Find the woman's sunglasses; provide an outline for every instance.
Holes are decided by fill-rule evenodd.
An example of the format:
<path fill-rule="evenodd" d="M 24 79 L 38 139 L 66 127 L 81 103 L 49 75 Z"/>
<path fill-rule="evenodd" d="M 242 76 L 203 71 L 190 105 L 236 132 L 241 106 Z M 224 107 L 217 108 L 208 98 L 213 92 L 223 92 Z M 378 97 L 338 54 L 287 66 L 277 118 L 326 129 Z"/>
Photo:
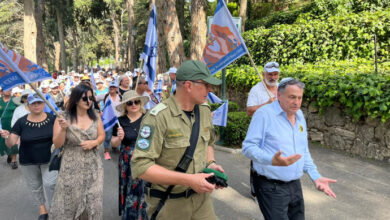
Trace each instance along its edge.
<path fill-rule="evenodd" d="M 140 100 L 136 100 L 134 101 L 130 101 L 126 102 L 127 107 L 128 106 L 132 106 L 134 103 L 134 105 L 138 105 L 142 102 Z"/>
<path fill-rule="evenodd" d="M 82 96 L 82 101 L 87 102 L 89 98 L 90 101 L 92 101 L 94 100 L 94 97 L 93 96 L 89 96 L 88 98 L 88 96 L 84 96 L 83 98 Z"/>

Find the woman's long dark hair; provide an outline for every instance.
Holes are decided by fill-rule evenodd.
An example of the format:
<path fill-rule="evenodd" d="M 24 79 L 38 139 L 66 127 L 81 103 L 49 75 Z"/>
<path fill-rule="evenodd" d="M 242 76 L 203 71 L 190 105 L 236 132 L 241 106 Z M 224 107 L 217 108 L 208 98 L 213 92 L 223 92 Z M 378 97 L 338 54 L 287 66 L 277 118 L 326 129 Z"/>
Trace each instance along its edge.
<path fill-rule="evenodd" d="M 73 88 L 69 99 L 66 106 L 66 110 L 70 117 L 72 123 L 74 121 L 78 122 L 77 121 L 77 104 L 81 99 L 83 95 L 87 96 L 88 91 L 90 91 L 93 96 L 93 92 L 92 88 L 86 85 L 81 84 Z M 87 111 L 87 113 L 90 119 L 94 121 L 98 119 L 95 113 L 92 104 L 91 106 Z"/>

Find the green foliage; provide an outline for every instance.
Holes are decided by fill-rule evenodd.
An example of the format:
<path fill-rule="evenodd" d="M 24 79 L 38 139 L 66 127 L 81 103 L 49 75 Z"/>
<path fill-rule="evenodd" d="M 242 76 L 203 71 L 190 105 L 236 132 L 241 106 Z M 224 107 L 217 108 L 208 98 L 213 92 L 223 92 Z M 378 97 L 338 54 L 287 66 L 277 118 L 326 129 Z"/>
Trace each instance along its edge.
<path fill-rule="evenodd" d="M 305 100 L 311 103 L 320 110 L 320 113 L 324 112 L 326 108 L 335 104 L 339 103 L 347 114 L 351 115 L 357 120 L 367 117 L 376 118 L 381 118 L 383 122 L 390 118 L 390 62 L 379 64 L 379 74 L 374 73 L 374 66 L 371 62 L 363 60 L 355 60 L 353 61 L 329 61 L 312 64 L 297 64 L 285 66 L 281 66 L 281 78 L 286 77 L 292 77 L 297 78 L 306 84 L 305 93 Z M 259 79 L 253 67 L 244 65 L 230 68 L 227 71 L 227 85 L 234 88 L 246 89 L 246 92 L 257 83 Z"/>
<path fill-rule="evenodd" d="M 249 126 L 251 118 L 245 113 L 247 112 L 229 112 L 228 115 L 227 125 L 223 130 L 222 135 L 223 139 L 227 145 L 232 146 L 241 146 L 242 143 L 245 138 L 247 130 Z"/>
<path fill-rule="evenodd" d="M 257 64 L 263 64 L 270 60 L 275 60 L 283 64 L 315 62 L 320 62 L 324 60 L 339 60 L 359 58 L 372 59 L 374 50 L 373 35 L 376 34 L 378 43 L 378 55 L 380 59 L 385 60 L 390 59 L 390 29 L 388 24 L 390 23 L 390 8 L 386 10 L 374 12 L 364 12 L 357 14 L 348 14 L 341 16 L 333 16 L 323 20 L 320 19 L 310 20 L 312 18 L 302 16 L 293 25 L 275 25 L 270 28 L 261 27 L 244 33 L 243 36 L 247 46 Z M 242 63 L 249 64 L 248 55 L 238 60 Z"/>
<path fill-rule="evenodd" d="M 23 5 L 18 2 L 20 1 L 14 0 L 6 0 L 4 1 L 0 1 L 0 38 L 2 43 L 10 49 L 14 49 L 23 54 Z"/>

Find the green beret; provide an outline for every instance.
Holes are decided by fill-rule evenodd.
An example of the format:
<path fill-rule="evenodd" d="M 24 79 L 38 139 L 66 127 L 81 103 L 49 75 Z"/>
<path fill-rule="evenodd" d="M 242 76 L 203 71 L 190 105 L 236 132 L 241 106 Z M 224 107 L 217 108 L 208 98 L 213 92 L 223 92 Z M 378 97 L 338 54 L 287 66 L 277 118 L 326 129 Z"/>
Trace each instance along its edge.
<path fill-rule="evenodd" d="M 197 60 L 190 60 L 183 63 L 182 64 L 178 70 L 176 76 L 176 80 L 180 81 L 184 81 L 188 80 L 191 81 L 198 80 L 202 80 L 210 84 L 215 85 L 219 85 L 223 82 L 221 80 L 213 77 L 210 72 L 206 65 L 202 62 Z"/>

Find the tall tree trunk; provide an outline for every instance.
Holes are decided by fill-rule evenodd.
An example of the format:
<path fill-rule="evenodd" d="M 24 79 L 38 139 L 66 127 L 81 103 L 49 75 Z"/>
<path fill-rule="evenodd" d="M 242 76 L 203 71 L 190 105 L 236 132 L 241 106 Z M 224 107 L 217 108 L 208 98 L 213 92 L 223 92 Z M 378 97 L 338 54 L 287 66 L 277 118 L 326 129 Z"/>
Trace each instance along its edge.
<path fill-rule="evenodd" d="M 128 13 L 128 21 L 127 32 L 129 33 L 128 36 L 128 54 L 129 66 L 130 70 L 133 70 L 135 67 L 136 69 L 136 62 L 134 40 L 135 40 L 132 34 L 132 30 L 134 25 L 134 0 L 127 0 L 126 4 Z"/>
<path fill-rule="evenodd" d="M 118 23 L 116 14 L 114 8 L 111 13 L 112 13 L 112 18 L 114 33 L 114 38 L 115 56 L 115 67 L 113 68 L 117 68 L 119 66 L 120 52 L 120 32 L 119 25 Z"/>
<path fill-rule="evenodd" d="M 157 1 L 157 8 L 159 16 L 163 19 L 164 34 L 166 37 L 166 42 L 169 60 L 170 66 L 173 67 L 179 67 L 186 58 L 184 53 L 182 36 L 180 31 L 178 18 L 176 12 L 175 4 L 175 0 L 167 0 L 163 1 Z"/>
<path fill-rule="evenodd" d="M 184 25 L 185 20 L 184 17 L 185 0 L 176 0 L 176 7 L 178 19 L 179 20 L 180 30 L 183 37 L 185 34 L 184 28 L 185 24 Z"/>
<path fill-rule="evenodd" d="M 58 31 L 60 44 L 60 64 L 61 70 L 66 70 L 66 55 L 65 46 L 64 31 L 63 20 L 62 16 L 62 12 L 60 6 L 57 6 L 56 9 L 56 14 L 58 27 Z"/>
<path fill-rule="evenodd" d="M 191 21 L 192 25 L 191 34 L 191 38 L 190 53 L 191 59 L 197 60 L 201 60 L 203 54 L 203 50 L 206 44 L 207 25 L 206 20 L 206 9 L 207 5 L 206 0 L 192 0 L 191 3 Z"/>
<path fill-rule="evenodd" d="M 240 9 L 239 16 L 240 16 L 242 20 L 241 32 L 242 34 L 245 30 L 246 13 L 247 9 L 247 0 L 240 0 Z"/>
<path fill-rule="evenodd" d="M 167 55 L 166 42 L 166 38 L 164 34 L 164 26 L 163 24 L 164 20 L 163 18 L 164 16 L 158 9 L 156 4 L 157 12 L 157 29 L 158 39 L 157 58 L 157 67 L 156 72 L 158 73 L 162 73 L 167 71 Z"/>
<path fill-rule="evenodd" d="M 149 0 L 149 13 L 152 9 L 154 4 L 155 4 L 155 0 Z"/>
<path fill-rule="evenodd" d="M 35 17 L 37 29 L 37 64 L 41 66 L 46 70 L 48 70 L 47 59 L 45 45 L 45 36 L 43 32 L 43 25 L 44 5 L 44 0 L 38 0 L 37 2 L 37 6 L 35 9 Z"/>
<path fill-rule="evenodd" d="M 23 41 L 24 45 L 24 56 L 30 60 L 35 63 L 37 62 L 37 52 L 36 48 L 37 38 L 37 30 L 36 23 L 34 15 L 34 0 L 24 0 L 24 37 Z"/>
<path fill-rule="evenodd" d="M 57 41 L 55 42 L 54 43 L 55 53 L 54 66 L 54 70 L 60 70 L 60 51 L 61 51 L 60 47 L 61 47 L 59 42 Z"/>
<path fill-rule="evenodd" d="M 72 28 L 73 35 L 72 33 L 73 37 L 73 53 L 72 58 L 73 70 L 76 71 L 77 71 L 77 69 L 79 64 L 78 60 L 79 62 L 78 55 L 79 54 L 78 41 L 77 28 L 76 26 L 73 30 Z"/>

